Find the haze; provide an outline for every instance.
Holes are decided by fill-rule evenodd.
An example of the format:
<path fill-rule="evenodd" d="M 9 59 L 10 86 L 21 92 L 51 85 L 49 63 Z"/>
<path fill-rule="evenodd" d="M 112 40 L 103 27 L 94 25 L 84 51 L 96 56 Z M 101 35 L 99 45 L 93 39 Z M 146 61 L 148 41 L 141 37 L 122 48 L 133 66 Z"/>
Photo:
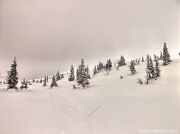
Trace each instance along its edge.
<path fill-rule="evenodd" d="M 76 65 L 82 57 L 86 59 L 86 63 L 91 65 L 107 58 L 117 58 L 122 54 L 129 59 L 139 57 L 148 53 L 151 54 L 158 53 L 162 50 L 163 42 L 167 42 L 170 53 L 172 57 L 177 57 L 180 50 L 179 27 L 179 0 L 98 0 L 0 0 L 0 69 L 2 73 L 8 70 L 15 55 L 17 57 L 19 74 L 20 77 L 28 77 L 26 78 L 38 77 L 54 73 L 58 70 L 63 71 L 68 69 L 72 63 Z"/>

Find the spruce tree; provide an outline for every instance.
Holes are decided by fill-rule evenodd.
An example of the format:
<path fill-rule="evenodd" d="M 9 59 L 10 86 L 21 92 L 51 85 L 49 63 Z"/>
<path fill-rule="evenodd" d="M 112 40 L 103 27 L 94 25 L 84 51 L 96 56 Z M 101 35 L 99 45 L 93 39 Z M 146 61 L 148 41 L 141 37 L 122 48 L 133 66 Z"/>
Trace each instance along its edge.
<path fill-rule="evenodd" d="M 46 75 L 43 81 L 43 87 L 47 86 L 47 78 Z"/>
<path fill-rule="evenodd" d="M 16 58 L 14 58 L 14 60 L 12 64 L 11 65 L 11 70 L 9 71 L 8 72 L 7 85 L 8 83 L 7 89 L 16 89 L 17 90 L 16 84 L 17 86 L 18 82 L 18 79 L 17 74 L 18 76 L 17 69 L 17 65 Z"/>
<path fill-rule="evenodd" d="M 85 70 L 87 74 L 88 78 L 89 80 L 90 78 L 89 69 L 88 65 Z"/>
<path fill-rule="evenodd" d="M 59 73 L 59 70 L 56 75 L 56 81 L 60 80 L 61 78 L 61 77 Z"/>
<path fill-rule="evenodd" d="M 121 55 L 120 60 L 118 62 L 118 67 L 125 65 L 126 65 L 125 59 L 124 56 Z"/>
<path fill-rule="evenodd" d="M 157 77 L 160 77 L 160 69 L 158 60 L 156 58 L 155 63 L 155 72 Z"/>
<path fill-rule="evenodd" d="M 52 80 L 52 82 L 50 86 L 51 88 L 56 87 L 58 86 L 56 82 L 56 78 L 55 75 L 53 75 Z"/>
<path fill-rule="evenodd" d="M 146 74 L 145 78 L 146 80 L 146 84 L 149 84 L 150 76 L 150 72 L 146 67 Z"/>
<path fill-rule="evenodd" d="M 81 60 L 81 65 L 79 65 L 79 68 L 77 72 L 78 72 L 77 79 L 77 83 L 83 87 L 83 88 L 88 85 L 89 85 L 89 81 L 88 78 L 89 80 L 88 76 L 84 62 L 84 59 Z"/>
<path fill-rule="evenodd" d="M 131 72 L 132 75 L 136 73 L 136 71 L 133 61 L 131 61 L 129 68 Z"/>
<path fill-rule="evenodd" d="M 21 85 L 20 89 L 27 89 L 28 88 L 27 83 L 28 83 L 25 79 L 25 77 L 21 83 Z"/>
<path fill-rule="evenodd" d="M 143 56 L 141 62 L 145 62 L 144 59 L 144 58 Z"/>
<path fill-rule="evenodd" d="M 74 81 L 75 78 L 74 73 L 74 68 L 72 64 L 71 67 L 70 72 L 69 81 Z"/>
<path fill-rule="evenodd" d="M 170 58 L 170 54 L 169 54 L 167 46 L 165 42 L 164 41 L 163 54 L 163 65 L 168 65 L 169 63 L 170 62 L 171 62 Z"/>
<path fill-rule="evenodd" d="M 94 66 L 93 73 L 93 75 L 96 75 L 97 74 L 97 70 L 96 66 Z"/>
<path fill-rule="evenodd" d="M 151 79 L 156 78 L 155 74 L 156 76 L 155 72 L 152 60 L 151 56 L 147 55 L 147 60 L 146 58 L 147 62 L 147 65 L 146 70 L 148 70 L 148 76 L 149 74 L 148 78 Z"/>

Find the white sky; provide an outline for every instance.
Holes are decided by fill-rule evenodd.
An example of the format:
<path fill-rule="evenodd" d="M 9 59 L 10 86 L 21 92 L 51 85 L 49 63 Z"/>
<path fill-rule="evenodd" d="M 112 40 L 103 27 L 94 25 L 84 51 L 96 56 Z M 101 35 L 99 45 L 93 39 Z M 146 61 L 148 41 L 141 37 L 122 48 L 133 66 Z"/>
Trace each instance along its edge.
<path fill-rule="evenodd" d="M 152 54 L 157 53 L 162 49 L 163 43 L 166 40 L 170 53 L 173 57 L 177 57 L 180 50 L 179 27 L 179 0 L 0 0 L 0 69 L 3 72 L 9 70 L 10 64 L 15 56 L 17 57 L 20 77 L 24 77 L 43 76 L 49 74 L 56 73 L 57 70 L 65 70 L 72 64 L 77 64 L 83 56 L 89 64 L 90 64 L 109 57 L 117 57 L 123 54 L 126 58 L 139 57 L 148 53 Z"/>

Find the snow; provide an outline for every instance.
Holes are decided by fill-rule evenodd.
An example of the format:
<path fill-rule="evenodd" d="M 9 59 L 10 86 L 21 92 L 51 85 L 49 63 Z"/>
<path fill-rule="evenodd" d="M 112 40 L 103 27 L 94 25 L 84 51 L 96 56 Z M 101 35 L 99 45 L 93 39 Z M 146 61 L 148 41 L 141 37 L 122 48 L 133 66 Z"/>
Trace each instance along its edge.
<path fill-rule="evenodd" d="M 174 60 L 169 66 L 161 66 L 161 79 L 150 81 L 149 85 L 145 84 L 141 85 L 137 83 L 137 79 L 140 78 L 145 82 L 145 63 L 140 65 L 135 66 L 137 74 L 131 75 L 128 67 L 124 66 L 117 70 L 114 67 L 108 76 L 100 73 L 90 80 L 90 87 L 83 89 L 72 89 L 72 85 L 76 82 L 68 82 L 67 77 L 64 79 L 57 82 L 60 87 L 49 89 L 50 81 L 47 87 L 42 87 L 43 83 L 39 84 L 34 84 L 26 90 L 18 92 L 12 90 L 8 91 L 5 90 L 5 85 L 0 85 L 0 134 L 137 134 L 145 132 L 162 131 L 166 132 L 169 131 L 176 133 L 180 133 L 180 60 Z M 125 78 L 119 79 L 121 74 Z"/>

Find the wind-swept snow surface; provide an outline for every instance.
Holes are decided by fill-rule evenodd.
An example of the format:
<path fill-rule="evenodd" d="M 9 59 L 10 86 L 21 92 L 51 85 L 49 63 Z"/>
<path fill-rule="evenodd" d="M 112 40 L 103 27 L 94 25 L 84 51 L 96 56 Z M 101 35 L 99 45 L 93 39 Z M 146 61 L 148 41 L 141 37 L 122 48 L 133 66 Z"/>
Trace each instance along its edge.
<path fill-rule="evenodd" d="M 140 86 L 137 82 L 137 78 L 142 78 L 144 83 L 145 69 L 145 64 L 135 66 L 136 68 L 137 74 L 131 75 L 128 67 L 124 66 L 117 70 L 113 69 L 108 76 L 103 74 L 104 73 L 97 74 L 97 76 L 90 80 L 90 87 L 83 89 L 72 89 L 73 82 L 68 82 L 67 78 L 59 81 L 58 82 L 59 87 L 50 89 L 49 86 L 50 82 L 48 83 L 48 87 L 42 87 L 43 84 L 34 84 L 27 89 L 29 90 L 20 92 L 10 91 L 6 91 L 1 84 L 0 97 L 0 134 L 126 134 L 153 133 L 157 132 L 162 133 L 180 133 L 180 60 L 175 60 L 170 65 L 161 67 L 161 72 L 162 76 L 156 81 L 155 80 L 151 81 L 149 85 L 144 84 Z M 119 79 L 121 74 L 125 78 Z"/>

